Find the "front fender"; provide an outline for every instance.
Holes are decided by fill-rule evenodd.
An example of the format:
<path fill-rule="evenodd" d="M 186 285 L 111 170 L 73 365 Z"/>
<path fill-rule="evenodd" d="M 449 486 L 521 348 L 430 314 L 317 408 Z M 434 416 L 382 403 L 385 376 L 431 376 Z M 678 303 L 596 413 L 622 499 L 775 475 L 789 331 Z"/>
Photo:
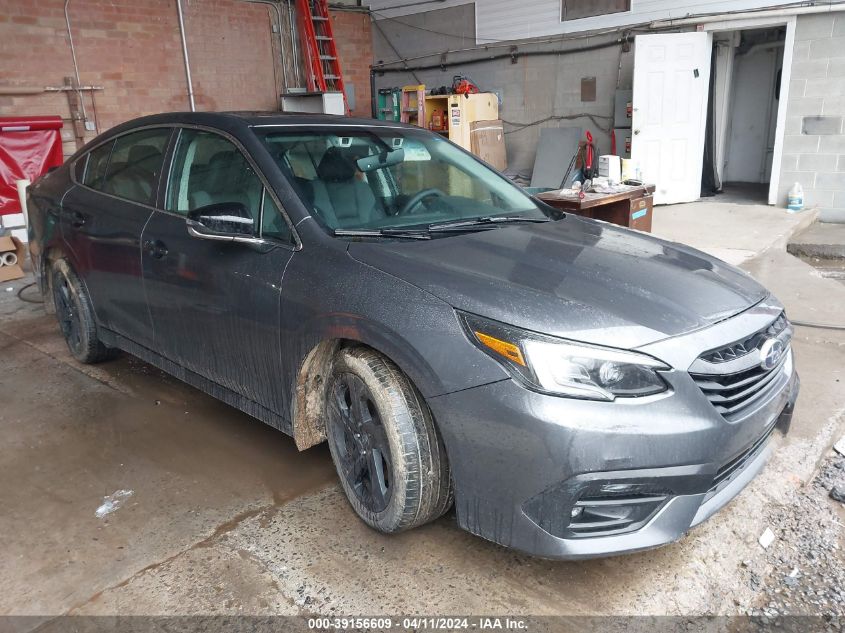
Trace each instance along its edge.
<path fill-rule="evenodd" d="M 407 338 L 384 323 L 373 321 L 365 315 L 339 312 L 321 316 L 310 325 L 314 335 L 322 341 L 331 340 L 360 343 L 374 349 L 394 362 L 412 381 L 417 388 L 427 397 L 448 392 L 452 389 L 432 365 L 431 359 L 418 350 L 419 341 L 411 342 Z"/>
<path fill-rule="evenodd" d="M 500 365 L 481 352 L 468 341 L 451 305 L 429 293 L 397 277 L 352 259 L 345 251 L 306 248 L 293 256 L 282 282 L 282 326 L 283 348 L 290 344 L 285 354 L 290 360 L 291 375 L 296 375 L 309 352 L 322 341 L 331 340 L 355 341 L 376 349 L 397 364 L 426 398 L 433 397 L 507 378 L 508 374 Z"/>

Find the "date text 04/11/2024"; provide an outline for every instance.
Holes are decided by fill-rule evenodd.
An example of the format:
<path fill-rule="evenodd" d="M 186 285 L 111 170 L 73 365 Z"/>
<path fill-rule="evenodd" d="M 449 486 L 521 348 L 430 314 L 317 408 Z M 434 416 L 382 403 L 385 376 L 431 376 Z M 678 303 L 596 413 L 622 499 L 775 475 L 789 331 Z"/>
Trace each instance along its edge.
<path fill-rule="evenodd" d="M 416 616 L 407 616 L 400 619 L 396 619 L 388 617 L 324 617 L 308 618 L 308 628 L 314 630 L 388 630 L 392 629 L 421 631 L 426 630 L 527 630 L 527 621 L 518 618 L 502 617 L 480 617 L 476 618 L 458 617 Z"/>

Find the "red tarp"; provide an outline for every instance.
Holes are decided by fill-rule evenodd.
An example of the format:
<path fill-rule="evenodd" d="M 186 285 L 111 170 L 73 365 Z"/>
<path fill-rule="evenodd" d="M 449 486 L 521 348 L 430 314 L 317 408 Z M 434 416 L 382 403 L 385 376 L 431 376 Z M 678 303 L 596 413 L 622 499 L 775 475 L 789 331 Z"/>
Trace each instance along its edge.
<path fill-rule="evenodd" d="M 48 171 L 50 167 L 61 165 L 63 160 L 61 135 L 62 121 L 60 117 L 48 116 L 34 117 L 0 117 L 0 215 L 17 213 L 21 212 L 15 181 L 23 178 L 32 181 Z"/>

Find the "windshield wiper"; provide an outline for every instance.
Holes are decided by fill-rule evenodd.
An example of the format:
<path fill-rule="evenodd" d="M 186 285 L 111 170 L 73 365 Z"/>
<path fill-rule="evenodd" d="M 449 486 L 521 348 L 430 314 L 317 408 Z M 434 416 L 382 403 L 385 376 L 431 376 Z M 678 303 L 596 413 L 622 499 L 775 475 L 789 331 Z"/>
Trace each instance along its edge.
<path fill-rule="evenodd" d="M 472 229 L 480 227 L 485 227 L 492 228 L 499 224 L 520 223 L 542 223 L 551 221 L 551 219 L 546 217 L 542 218 L 515 216 L 486 216 L 472 219 L 436 224 L 432 224 L 427 227 L 430 232 Z"/>
<path fill-rule="evenodd" d="M 409 239 L 432 239 L 427 230 L 417 230 L 393 228 L 386 228 L 384 229 L 334 229 L 333 234 L 337 236 L 372 237 L 393 237 Z"/>

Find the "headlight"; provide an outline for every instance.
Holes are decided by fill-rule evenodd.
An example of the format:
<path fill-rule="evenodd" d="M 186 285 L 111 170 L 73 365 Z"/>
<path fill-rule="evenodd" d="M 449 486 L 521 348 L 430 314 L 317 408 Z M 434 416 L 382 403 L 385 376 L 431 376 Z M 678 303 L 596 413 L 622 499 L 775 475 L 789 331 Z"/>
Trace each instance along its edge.
<path fill-rule="evenodd" d="M 568 341 L 538 334 L 465 313 L 459 314 L 470 340 L 483 351 L 500 362 L 513 374 L 530 387 L 543 392 L 579 398 L 611 401 L 618 397 L 638 397 L 664 392 L 669 388 L 657 371 L 671 369 L 653 357 L 638 353 Z"/>

